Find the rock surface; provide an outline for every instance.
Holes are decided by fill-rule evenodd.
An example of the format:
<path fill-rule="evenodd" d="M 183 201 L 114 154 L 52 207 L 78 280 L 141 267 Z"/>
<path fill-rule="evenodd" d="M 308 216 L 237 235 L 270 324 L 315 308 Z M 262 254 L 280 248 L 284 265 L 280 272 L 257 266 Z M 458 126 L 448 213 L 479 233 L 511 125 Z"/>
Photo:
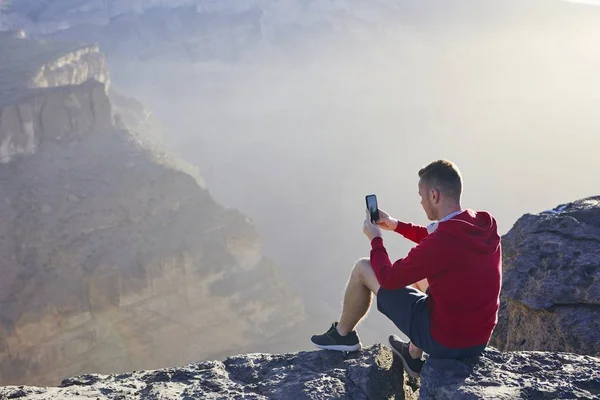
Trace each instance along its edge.
<path fill-rule="evenodd" d="M 512 352 L 502 353 L 493 348 L 488 348 L 484 356 L 478 359 L 460 361 L 445 359 L 431 359 L 426 362 L 421 375 L 420 399 L 450 400 L 459 399 L 596 399 L 600 396 L 600 358 L 563 353 L 537 352 Z"/>
<path fill-rule="evenodd" d="M 144 131 L 149 123 L 142 108 L 131 108 L 129 101 L 120 97 L 118 109 L 125 116 L 118 127 L 113 126 L 112 107 L 102 80 L 109 72 L 93 69 L 70 46 L 2 36 L 0 46 L 0 71 L 16 71 L 14 84 L 1 87 L 0 94 L 0 135 L 5 165 L 0 165 L 0 270 L 0 384 L 57 384 L 65 377 L 88 372 L 111 373 L 170 366 L 254 349 L 277 346 L 292 337 L 289 331 L 305 317 L 301 301 L 273 264 L 263 257 L 259 237 L 253 225 L 242 213 L 219 206 L 185 164 L 148 141 Z M 51 70 L 54 65 L 57 75 L 36 72 Z M 133 131 L 125 129 L 131 123 Z"/>
<path fill-rule="evenodd" d="M 81 84 L 89 80 L 94 79 L 108 86 L 110 79 L 105 57 L 95 45 L 87 45 L 70 41 L 57 41 L 29 38 L 12 35 L 0 35 L 0 47 L 2 55 L 0 59 L 0 104 L 14 102 L 15 98 L 11 94 L 20 97 L 26 96 L 29 92 L 23 89 L 36 89 Z"/>
<path fill-rule="evenodd" d="M 600 359 L 570 354 L 533 352 L 501 353 L 491 347 L 480 360 L 462 361 L 430 359 L 425 365 L 420 382 L 409 380 L 403 372 L 401 364 L 387 346 L 373 345 L 360 352 L 347 355 L 338 352 L 318 351 L 275 355 L 265 354 L 252 354 L 230 357 L 221 362 L 213 361 L 189 364 L 183 367 L 112 375 L 86 375 L 63 380 L 61 387 L 46 388 L 26 387 L 0 387 L 0 398 L 33 399 L 175 399 L 295 399 L 437 399 L 513 399 L 517 398 L 540 399 L 593 399 L 600 395 Z"/>
<path fill-rule="evenodd" d="M 499 321 L 491 344 L 505 350 L 537 350 L 564 351 L 600 356 L 600 195 L 561 205 L 552 210 L 536 214 L 527 214 L 520 218 L 502 240 L 504 255 L 504 272 Z"/>

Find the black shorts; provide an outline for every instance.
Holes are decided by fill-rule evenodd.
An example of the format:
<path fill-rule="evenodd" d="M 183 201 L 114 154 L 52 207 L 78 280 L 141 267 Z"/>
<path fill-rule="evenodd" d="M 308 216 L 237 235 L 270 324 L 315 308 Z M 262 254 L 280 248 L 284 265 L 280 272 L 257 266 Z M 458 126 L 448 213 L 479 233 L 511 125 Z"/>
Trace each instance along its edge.
<path fill-rule="evenodd" d="M 418 290 L 411 287 L 405 287 L 400 289 L 392 290 L 380 288 L 377 294 L 377 306 L 379 311 L 385 315 L 418 347 L 428 354 L 431 358 L 462 358 L 479 356 L 484 350 L 487 344 L 472 347 L 463 349 L 451 349 L 441 345 L 431 336 L 430 329 L 430 315 L 428 307 L 428 295 Z"/>

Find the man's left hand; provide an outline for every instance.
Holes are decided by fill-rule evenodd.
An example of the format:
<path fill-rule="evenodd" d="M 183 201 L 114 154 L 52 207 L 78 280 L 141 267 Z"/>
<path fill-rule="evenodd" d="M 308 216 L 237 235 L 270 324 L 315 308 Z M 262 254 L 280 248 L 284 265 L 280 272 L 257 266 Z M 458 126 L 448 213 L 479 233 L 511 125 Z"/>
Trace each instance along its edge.
<path fill-rule="evenodd" d="M 370 218 L 370 214 L 368 210 L 366 210 L 366 217 L 363 228 L 363 232 L 371 242 L 375 237 L 382 237 L 382 230 L 377 225 L 372 222 Z"/>

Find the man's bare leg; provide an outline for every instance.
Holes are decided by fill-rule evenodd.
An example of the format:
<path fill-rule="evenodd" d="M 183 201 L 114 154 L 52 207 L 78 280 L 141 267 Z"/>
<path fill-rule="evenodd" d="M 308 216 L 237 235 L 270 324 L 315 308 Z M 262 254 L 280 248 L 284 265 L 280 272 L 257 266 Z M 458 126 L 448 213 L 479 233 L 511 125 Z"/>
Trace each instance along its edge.
<path fill-rule="evenodd" d="M 352 271 L 351 276 L 347 285 L 344 297 L 342 312 L 337 328 L 338 333 L 343 336 L 354 330 L 357 325 L 366 315 L 370 307 L 372 299 L 372 294 L 377 294 L 380 286 L 370 264 L 369 259 L 363 258 L 356 263 Z"/>
<path fill-rule="evenodd" d="M 345 293 L 342 312 L 337 328 L 338 333 L 343 336 L 354 330 L 360 321 L 367 313 L 370 307 L 372 299 L 372 294 L 376 295 L 379 290 L 380 286 L 370 264 L 369 259 L 363 258 L 356 263 L 352 271 Z M 423 351 L 410 342 L 409 350 L 410 356 L 416 359 L 421 358 Z"/>

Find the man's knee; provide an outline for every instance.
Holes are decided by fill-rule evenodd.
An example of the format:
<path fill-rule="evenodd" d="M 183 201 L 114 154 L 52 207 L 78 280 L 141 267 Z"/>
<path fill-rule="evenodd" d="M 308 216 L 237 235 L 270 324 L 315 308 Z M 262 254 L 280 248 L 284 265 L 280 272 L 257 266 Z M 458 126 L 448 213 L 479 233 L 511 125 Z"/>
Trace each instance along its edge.
<path fill-rule="evenodd" d="M 358 278 L 363 278 L 365 274 L 372 270 L 372 269 L 369 258 L 361 258 L 356 262 L 354 267 L 352 271 L 352 274 L 356 276 Z"/>
<path fill-rule="evenodd" d="M 374 293 L 376 294 L 380 286 L 373 270 L 369 258 L 360 258 L 356 263 L 352 271 L 352 274 L 355 279 L 358 279 Z"/>

